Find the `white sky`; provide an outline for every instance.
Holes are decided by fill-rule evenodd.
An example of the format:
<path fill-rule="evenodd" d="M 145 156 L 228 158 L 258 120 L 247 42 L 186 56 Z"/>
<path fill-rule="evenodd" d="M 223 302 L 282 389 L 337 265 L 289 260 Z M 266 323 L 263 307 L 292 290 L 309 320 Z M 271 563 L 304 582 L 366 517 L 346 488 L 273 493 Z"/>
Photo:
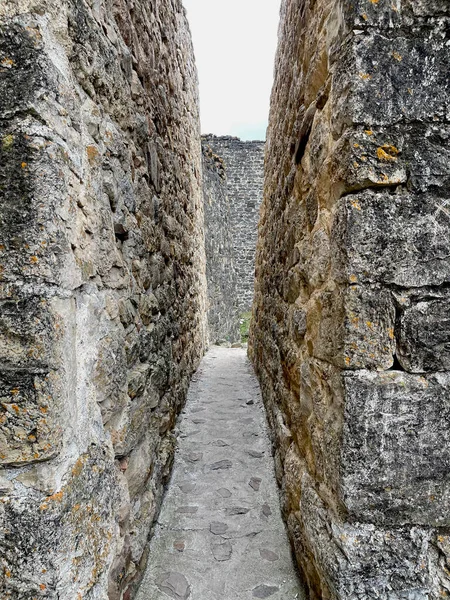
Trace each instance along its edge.
<path fill-rule="evenodd" d="M 253 139 L 265 139 L 273 74 L 279 16 L 280 0 L 182 0 L 187 12 L 193 38 L 200 84 L 200 96 L 202 133 L 213 133 L 217 135 L 234 135 L 246 140 Z"/>

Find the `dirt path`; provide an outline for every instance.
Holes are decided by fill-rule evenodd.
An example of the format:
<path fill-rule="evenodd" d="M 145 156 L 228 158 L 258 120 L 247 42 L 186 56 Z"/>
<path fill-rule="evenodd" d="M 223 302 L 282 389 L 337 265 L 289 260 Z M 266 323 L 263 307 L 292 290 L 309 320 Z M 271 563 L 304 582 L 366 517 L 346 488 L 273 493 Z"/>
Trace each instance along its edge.
<path fill-rule="evenodd" d="M 280 513 L 278 493 L 262 403 L 258 384 L 244 350 L 213 347 L 206 356 L 191 386 L 187 403 L 179 428 L 179 443 L 172 480 L 164 502 L 150 551 L 149 565 L 136 600 L 249 600 L 255 598 L 269 598 L 273 600 L 291 600 L 304 598 L 292 561 L 289 544 Z"/>

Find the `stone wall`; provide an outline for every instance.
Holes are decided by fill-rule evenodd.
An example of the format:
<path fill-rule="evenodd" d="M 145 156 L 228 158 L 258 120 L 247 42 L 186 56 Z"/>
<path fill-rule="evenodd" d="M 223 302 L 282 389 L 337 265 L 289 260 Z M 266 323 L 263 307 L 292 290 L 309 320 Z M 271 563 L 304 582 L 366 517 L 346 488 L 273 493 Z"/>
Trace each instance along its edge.
<path fill-rule="evenodd" d="M 232 230 L 230 201 L 228 195 L 226 169 L 223 160 L 215 154 L 207 143 L 202 143 L 203 188 L 207 285 L 208 291 L 208 321 L 209 339 L 211 343 L 237 342 L 240 338 L 239 315 L 236 305 L 237 293 L 237 275 L 235 263 L 235 255 L 234 238 Z"/>
<path fill-rule="evenodd" d="M 250 352 L 259 376 L 273 434 L 277 474 L 283 493 L 283 507 L 300 566 L 313 598 L 352 600 L 369 598 L 431 600 L 450 596 L 450 437 L 449 418 L 450 378 L 450 309 L 448 290 L 450 281 L 449 154 L 449 3 L 445 0 L 283 0 L 267 146 L 265 188 L 257 253 L 255 303 Z"/>
<path fill-rule="evenodd" d="M 111 600 L 132 597 L 132 582 L 138 578 L 146 559 L 146 542 L 158 510 L 174 452 L 172 428 L 186 394 L 191 375 L 203 353 L 205 338 L 206 285 L 203 234 L 203 206 L 200 188 L 201 150 L 198 116 L 196 72 L 185 13 L 180 0 L 98 0 L 3 0 L 0 6 L 0 567 L 0 597 L 13 600 L 37 598 Z"/>
<path fill-rule="evenodd" d="M 237 285 L 236 304 L 238 313 L 249 311 L 253 302 L 255 252 L 260 205 L 262 201 L 264 170 L 264 151 L 265 143 L 261 141 L 242 141 L 238 138 L 227 136 L 219 137 L 212 135 L 202 136 L 203 145 L 207 145 L 212 149 L 213 153 L 219 156 L 225 164 L 226 186 L 231 209 L 231 223 L 234 251 L 234 257 L 237 274 Z"/>

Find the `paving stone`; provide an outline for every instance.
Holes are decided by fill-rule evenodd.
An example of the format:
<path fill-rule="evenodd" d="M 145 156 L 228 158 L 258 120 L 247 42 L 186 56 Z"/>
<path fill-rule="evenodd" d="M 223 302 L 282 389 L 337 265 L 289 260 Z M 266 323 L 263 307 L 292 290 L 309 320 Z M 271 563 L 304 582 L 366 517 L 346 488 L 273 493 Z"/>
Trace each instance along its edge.
<path fill-rule="evenodd" d="M 210 469 L 213 470 L 219 470 L 228 469 L 232 467 L 232 462 L 229 460 L 222 460 L 217 462 L 210 465 Z"/>
<path fill-rule="evenodd" d="M 271 551 L 272 550 L 264 549 L 260 549 L 260 554 L 262 558 L 268 561 L 272 562 L 276 561 L 280 558 L 279 557 L 276 553 Z"/>
<path fill-rule="evenodd" d="M 264 455 L 264 453 L 262 452 L 251 450 L 250 449 L 247 453 L 253 458 L 262 458 Z"/>
<path fill-rule="evenodd" d="M 193 463 L 196 462 L 201 461 L 203 455 L 202 453 L 198 453 L 192 452 L 193 453 L 188 453 L 185 458 L 186 461 L 189 462 Z"/>
<path fill-rule="evenodd" d="M 176 572 L 168 572 L 160 576 L 157 580 L 157 585 L 159 589 L 170 597 L 179 600 L 188 600 L 190 593 L 190 586 L 185 576 Z"/>
<path fill-rule="evenodd" d="M 265 417 L 258 389 L 244 350 L 213 347 L 204 359 L 197 379 L 191 384 L 185 413 L 180 423 L 178 445 L 173 472 L 150 547 L 148 566 L 135 600 L 249 600 L 253 598 L 269 598 L 273 600 L 304 600 L 305 596 L 297 577 L 279 506 L 279 498 Z M 199 425 L 195 440 L 181 436 L 191 430 L 199 408 L 204 406 L 204 424 Z M 254 398 L 253 417 L 245 422 L 249 406 L 241 405 L 250 398 Z M 247 440 L 254 444 L 257 437 L 258 446 L 249 450 Z M 257 461 L 249 460 L 249 452 L 257 453 Z"/>
<path fill-rule="evenodd" d="M 259 491 L 262 480 L 260 478 L 252 477 L 250 480 L 249 484 L 255 491 Z"/>
<path fill-rule="evenodd" d="M 228 525 L 224 523 L 218 522 L 212 522 L 210 526 L 210 531 L 214 534 L 216 535 L 220 535 L 226 532 L 228 528 Z"/>
<path fill-rule="evenodd" d="M 211 543 L 211 550 L 215 560 L 220 561 L 227 561 L 231 559 L 232 553 L 232 547 L 230 542 L 227 541 L 223 543 Z"/>
<path fill-rule="evenodd" d="M 249 508 L 241 507 L 232 507 L 226 509 L 226 514 L 229 516 L 240 515 L 247 514 L 248 513 L 250 509 Z"/>
<path fill-rule="evenodd" d="M 253 590 L 253 597 L 259 598 L 262 599 L 267 598 L 271 596 L 276 592 L 280 589 L 279 588 L 274 586 L 261 585 L 259 586 Z"/>
<path fill-rule="evenodd" d="M 175 540 L 173 544 L 174 549 L 180 552 L 183 552 L 185 549 L 185 541 L 183 540 Z"/>
<path fill-rule="evenodd" d="M 183 493 L 187 494 L 193 492 L 197 484 L 188 482 L 189 483 L 183 483 L 178 486 L 181 490 Z"/>

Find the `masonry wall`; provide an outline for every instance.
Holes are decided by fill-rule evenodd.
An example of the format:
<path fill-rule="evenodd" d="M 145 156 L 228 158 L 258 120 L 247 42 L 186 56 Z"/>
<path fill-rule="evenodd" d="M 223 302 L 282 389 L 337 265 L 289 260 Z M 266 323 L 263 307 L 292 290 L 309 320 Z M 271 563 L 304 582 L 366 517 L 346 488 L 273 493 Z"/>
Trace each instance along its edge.
<path fill-rule="evenodd" d="M 237 273 L 237 283 L 236 306 L 239 314 L 251 310 L 254 290 L 254 274 L 256 239 L 260 205 L 262 201 L 264 170 L 264 151 L 265 143 L 261 141 L 243 141 L 236 137 L 207 135 L 202 137 L 203 145 L 208 145 L 216 155 L 222 159 L 225 165 L 226 187 L 231 213 L 231 224 L 235 265 Z"/>
<path fill-rule="evenodd" d="M 384 599 L 436 600 L 450 595 L 450 492 L 449 465 L 450 333 L 449 164 L 449 3 L 445 0 L 351 0 L 283 1 L 267 144 L 266 177 L 256 262 L 257 279 L 250 352 L 259 376 L 273 436 L 278 480 L 282 488 L 283 508 L 297 557 L 313 598 L 349 600 Z"/>
<path fill-rule="evenodd" d="M 240 341 L 239 314 L 236 301 L 238 296 L 237 288 L 238 282 L 235 251 L 235 238 L 233 234 L 231 205 L 228 194 L 226 168 L 223 159 L 215 154 L 206 141 L 202 141 L 203 193 L 205 230 L 206 271 L 207 275 L 208 303 L 207 307 L 209 342 L 214 343 L 231 343 Z"/>
<path fill-rule="evenodd" d="M 206 286 L 203 235 L 203 205 L 200 187 L 201 149 L 198 117 L 197 80 L 189 31 L 181 0 L 124 1 L 48 0 L 5 0 L 0 5 L 0 593 L 3 599 L 58 598 L 72 600 L 129 600 L 146 560 L 146 543 L 158 511 L 174 453 L 173 425 L 205 345 Z"/>

